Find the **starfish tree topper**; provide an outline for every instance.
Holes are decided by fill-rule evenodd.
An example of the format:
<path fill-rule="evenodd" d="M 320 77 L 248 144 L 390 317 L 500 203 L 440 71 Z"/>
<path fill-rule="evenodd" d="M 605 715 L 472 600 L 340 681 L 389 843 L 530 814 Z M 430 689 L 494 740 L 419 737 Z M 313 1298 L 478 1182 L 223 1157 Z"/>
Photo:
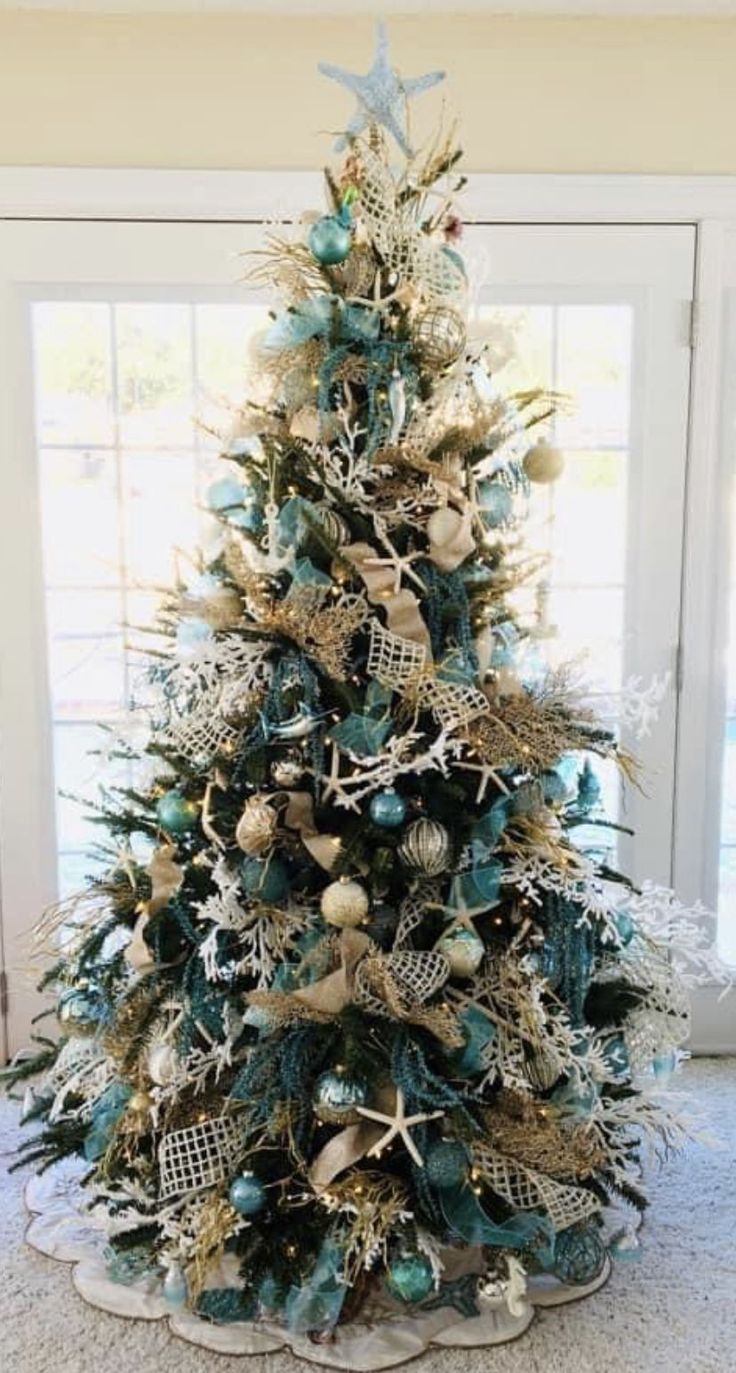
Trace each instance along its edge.
<path fill-rule="evenodd" d="M 401 78 L 390 64 L 388 35 L 385 23 L 379 21 L 376 32 L 376 50 L 373 65 L 364 76 L 352 73 L 343 68 L 327 63 L 318 63 L 320 73 L 341 83 L 357 97 L 358 107 L 348 123 L 346 134 L 338 139 L 335 146 L 339 150 L 347 145 L 349 135 L 357 135 L 370 123 L 382 124 L 393 136 L 407 158 L 413 155 L 406 134 L 406 104 L 410 98 L 436 85 L 444 79 L 445 71 L 434 71 L 415 78 Z"/>

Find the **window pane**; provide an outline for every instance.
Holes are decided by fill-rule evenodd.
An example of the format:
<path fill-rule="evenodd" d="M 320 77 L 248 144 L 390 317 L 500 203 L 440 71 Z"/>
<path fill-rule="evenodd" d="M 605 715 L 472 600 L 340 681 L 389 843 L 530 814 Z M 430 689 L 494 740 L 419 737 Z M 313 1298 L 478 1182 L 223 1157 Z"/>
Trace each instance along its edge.
<path fill-rule="evenodd" d="M 108 303 L 52 301 L 35 303 L 32 315 L 34 358 L 36 382 L 36 419 L 39 444 L 63 444 L 74 442 L 109 445 L 113 440 L 113 422 L 111 388 L 110 309 Z"/>
<path fill-rule="evenodd" d="M 185 573 L 209 522 L 202 508 L 205 489 L 217 467 L 218 440 L 204 432 L 198 421 L 228 431 L 231 406 L 241 401 L 253 334 L 267 320 L 264 306 L 161 300 L 132 302 L 43 301 L 33 305 L 35 380 L 51 705 L 57 790 L 94 798 L 100 781 L 111 782 L 110 764 L 87 753 L 106 744 L 94 721 L 118 721 L 132 701 L 145 700 L 143 649 L 156 647 L 156 638 L 135 628 L 151 626 L 162 588 L 173 581 L 178 546 Z M 63 891 L 75 890 L 94 866 L 88 847 L 103 834 L 85 815 L 85 805 L 59 796 L 57 807 L 60 885 Z M 126 784 L 129 779 L 121 762 L 112 779 Z"/>

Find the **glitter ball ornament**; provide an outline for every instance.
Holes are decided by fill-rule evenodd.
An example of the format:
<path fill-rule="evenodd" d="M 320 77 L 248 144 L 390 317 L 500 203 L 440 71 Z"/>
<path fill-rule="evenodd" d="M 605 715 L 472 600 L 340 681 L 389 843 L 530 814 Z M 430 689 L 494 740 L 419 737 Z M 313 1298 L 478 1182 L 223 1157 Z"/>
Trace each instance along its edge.
<path fill-rule="evenodd" d="M 257 856 L 263 853 L 272 845 L 277 825 L 277 816 L 272 807 L 262 797 L 254 796 L 247 801 L 235 831 L 235 839 L 241 850 L 250 856 Z"/>
<path fill-rule="evenodd" d="M 564 468 L 564 453 L 559 449 L 544 440 L 540 440 L 528 450 L 523 460 L 523 469 L 530 482 L 540 484 L 549 484 L 558 479 Z"/>
<path fill-rule="evenodd" d="M 510 517 L 513 505 L 513 501 L 509 488 L 498 481 L 484 480 L 478 483 L 476 490 L 476 502 L 483 524 L 488 528 L 496 528 L 506 523 Z"/>
<path fill-rule="evenodd" d="M 72 1028 L 78 1032 L 89 1032 L 95 1030 L 103 1017 L 105 1002 L 101 989 L 90 983 L 85 985 L 66 989 L 60 996 L 57 1009 L 57 1014 L 60 1024 L 66 1028 Z"/>
<path fill-rule="evenodd" d="M 369 908 L 369 899 L 365 888 L 358 882 L 347 879 L 340 879 L 325 888 L 322 894 L 320 906 L 323 917 L 328 923 L 340 927 L 356 927 L 366 918 Z"/>
<path fill-rule="evenodd" d="M 323 265 L 334 265 L 342 263 L 349 256 L 351 245 L 351 231 L 336 216 L 325 216 L 313 224 L 308 235 L 309 248 L 316 259 Z"/>
<path fill-rule="evenodd" d="M 348 1125 L 358 1123 L 361 1119 L 357 1107 L 366 1105 L 368 1096 L 367 1084 L 363 1078 L 353 1076 L 338 1069 L 331 1069 L 321 1074 L 316 1083 L 313 1101 L 313 1109 L 317 1119 L 323 1123 Z"/>
<path fill-rule="evenodd" d="M 423 816 L 409 826 L 399 848 L 400 857 L 405 864 L 426 876 L 434 876 L 444 871 L 448 865 L 450 853 L 450 844 L 448 832 L 441 823 Z"/>
<path fill-rule="evenodd" d="M 414 347 L 425 365 L 438 369 L 445 368 L 455 361 L 463 351 L 466 340 L 466 331 L 464 322 L 460 314 L 450 306 L 438 304 L 427 308 L 418 315 L 413 326 L 412 335 Z"/>
<path fill-rule="evenodd" d="M 392 1296 L 406 1304 L 414 1304 L 422 1301 L 428 1297 L 434 1287 L 434 1278 L 431 1264 L 427 1256 L 421 1253 L 406 1253 L 391 1262 L 387 1270 L 386 1284 Z"/>
<path fill-rule="evenodd" d="M 303 755 L 297 750 L 290 750 L 289 752 L 274 760 L 270 770 L 272 779 L 277 786 L 288 788 L 296 786 L 304 775 L 305 766 Z"/>
<path fill-rule="evenodd" d="M 284 865 L 276 858 L 265 859 L 254 857 L 244 859 L 240 869 L 242 886 L 247 896 L 272 904 L 277 904 L 287 897 L 289 890 L 289 879 Z"/>
<path fill-rule="evenodd" d="M 485 946 L 479 936 L 472 930 L 463 926 L 459 926 L 444 933 L 435 946 L 436 951 L 442 954 L 450 965 L 451 975 L 464 978 L 472 976 L 477 970 L 484 956 Z"/>
<path fill-rule="evenodd" d="M 149 1076 L 154 1083 L 159 1086 L 165 1086 L 174 1080 L 178 1071 L 178 1060 L 176 1052 L 170 1044 L 164 1042 L 156 1045 L 149 1051 L 147 1062 Z"/>
<path fill-rule="evenodd" d="M 405 818 L 407 806 L 405 799 L 392 789 L 386 789 L 373 796 L 370 805 L 370 816 L 374 823 L 383 828 L 396 828 L 400 826 Z"/>
<path fill-rule="evenodd" d="M 192 830 L 197 823 L 199 813 L 198 806 L 175 788 L 164 793 L 157 802 L 156 809 L 157 818 L 162 828 L 172 835 L 182 835 Z"/>
<path fill-rule="evenodd" d="M 344 263 L 338 267 L 335 275 L 340 286 L 346 296 L 369 297 L 374 283 L 376 272 L 376 262 L 372 248 L 368 245 L 362 245 L 353 243 L 352 249 Z"/>
<path fill-rule="evenodd" d="M 597 1229 L 590 1226 L 573 1225 L 557 1234 L 555 1240 L 553 1270 L 556 1276 L 563 1282 L 573 1284 L 586 1284 L 596 1278 L 602 1270 L 605 1262 L 606 1250 Z"/>
<path fill-rule="evenodd" d="M 266 1191 L 263 1183 L 253 1172 L 249 1171 L 243 1173 L 234 1180 L 230 1186 L 228 1195 L 232 1205 L 239 1214 L 246 1216 L 258 1214 L 264 1207 L 266 1203 Z"/>
<path fill-rule="evenodd" d="M 451 1140 L 439 1140 L 425 1154 L 425 1176 L 430 1184 L 440 1190 L 450 1189 L 459 1186 L 466 1178 L 468 1167 L 468 1155 L 466 1149 L 459 1142 Z"/>

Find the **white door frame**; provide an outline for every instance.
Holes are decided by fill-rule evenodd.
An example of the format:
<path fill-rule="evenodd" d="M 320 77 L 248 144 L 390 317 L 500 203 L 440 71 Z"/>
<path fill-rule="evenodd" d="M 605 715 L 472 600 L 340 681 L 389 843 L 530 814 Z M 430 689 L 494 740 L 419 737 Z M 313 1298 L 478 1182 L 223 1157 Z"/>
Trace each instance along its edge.
<path fill-rule="evenodd" d="M 720 527 L 721 421 L 725 255 L 736 225 L 736 176 L 687 177 L 624 175 L 501 175 L 473 174 L 464 202 L 467 220 L 484 223 L 689 223 L 697 230 L 696 273 L 690 310 L 693 354 L 688 467 L 688 497 L 683 565 L 681 643 L 688 646 L 678 668 L 679 716 L 671 879 L 684 900 L 714 899 L 704 861 L 714 820 L 712 721 L 720 687 L 711 670 L 723 628 L 723 605 L 712 591 L 722 580 L 723 542 L 711 536 Z M 94 219 L 250 222 L 299 216 L 304 207 L 321 203 L 321 178 L 318 173 L 0 167 L 0 219 Z M 696 1038 L 700 1051 L 731 1049 L 736 1039 L 736 997 L 714 1009 L 714 997 L 707 992 L 695 998 Z"/>

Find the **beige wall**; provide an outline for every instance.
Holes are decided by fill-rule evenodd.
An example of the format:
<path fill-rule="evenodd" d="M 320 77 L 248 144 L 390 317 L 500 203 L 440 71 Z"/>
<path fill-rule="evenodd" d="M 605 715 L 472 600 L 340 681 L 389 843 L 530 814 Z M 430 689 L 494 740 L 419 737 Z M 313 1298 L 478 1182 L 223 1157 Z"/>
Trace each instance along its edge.
<path fill-rule="evenodd" d="M 315 72 L 319 57 L 365 71 L 372 45 L 371 21 L 224 15 L 89 15 L 7 12 L 0 15 L 0 164 L 247 168 L 306 168 L 325 159 L 328 141 L 320 132 L 345 122 L 349 96 Z M 408 76 L 441 64 L 448 70 L 450 105 L 461 117 L 468 167 L 479 170 L 709 173 L 736 172 L 736 20 L 547 19 L 452 17 L 398 18 L 391 23 L 394 57 Z M 430 94 L 415 106 L 426 110 L 437 98 Z"/>

